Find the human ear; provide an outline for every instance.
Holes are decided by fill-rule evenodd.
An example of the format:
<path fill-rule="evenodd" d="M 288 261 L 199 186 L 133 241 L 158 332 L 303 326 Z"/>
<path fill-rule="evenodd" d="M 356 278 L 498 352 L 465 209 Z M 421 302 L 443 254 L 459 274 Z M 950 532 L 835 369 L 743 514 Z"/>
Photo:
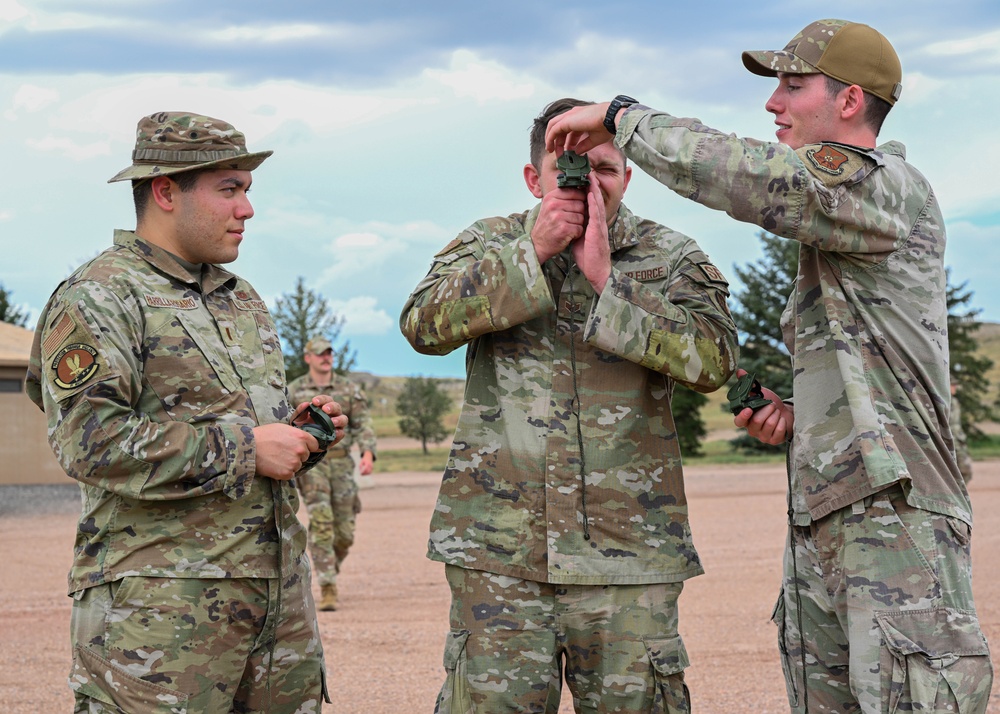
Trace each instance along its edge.
<path fill-rule="evenodd" d="M 526 185 L 534 197 L 539 198 L 543 197 L 540 183 L 540 177 L 538 171 L 533 164 L 529 163 L 523 167 L 523 174 Z"/>

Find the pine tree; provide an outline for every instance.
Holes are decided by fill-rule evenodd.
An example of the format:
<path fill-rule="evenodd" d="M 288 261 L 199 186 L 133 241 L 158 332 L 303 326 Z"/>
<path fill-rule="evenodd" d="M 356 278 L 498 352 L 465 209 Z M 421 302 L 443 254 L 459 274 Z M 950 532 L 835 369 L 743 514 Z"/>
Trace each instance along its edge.
<path fill-rule="evenodd" d="M 702 455 L 701 443 L 707 433 L 704 421 L 701 417 L 701 409 L 709 400 L 705 395 L 690 389 L 677 383 L 674 390 L 671 401 L 671 409 L 674 419 L 679 445 L 683 456 L 692 457 Z"/>
<path fill-rule="evenodd" d="M 967 281 L 956 286 L 951 284 L 951 274 L 949 269 L 947 293 L 950 370 L 952 381 L 957 384 L 956 398 L 960 404 L 962 428 L 970 441 L 982 439 L 984 434 L 975 424 L 993 419 L 993 407 L 985 399 L 989 385 L 987 373 L 993 366 L 993 360 L 977 353 L 978 345 L 975 335 L 982 323 L 976 319 L 982 309 L 968 307 L 973 295 L 972 291 L 966 289 Z"/>
<path fill-rule="evenodd" d="M 734 291 L 732 307 L 733 316 L 741 335 L 740 367 L 756 375 L 761 384 L 784 397 L 792 397 L 792 376 L 790 355 L 784 345 L 781 332 L 780 319 L 790 294 L 794 290 L 798 264 L 798 243 L 761 231 L 758 235 L 762 243 L 763 257 L 755 263 L 735 268 L 735 273 L 744 286 L 744 290 Z M 779 452 L 784 450 L 784 446 L 765 445 L 745 433 L 730 442 L 734 449 L 758 452 Z"/>
<path fill-rule="evenodd" d="M 330 309 L 327 301 L 321 294 L 306 287 L 303 276 L 296 280 L 295 290 L 278 298 L 272 315 L 283 344 L 283 351 L 286 370 L 286 377 L 289 382 L 308 371 L 303 356 L 306 343 L 312 338 L 320 335 L 326 337 L 333 346 L 333 370 L 340 374 L 346 374 L 356 363 L 356 352 L 351 352 L 349 342 L 345 340 L 341 347 L 336 346 L 345 319 Z"/>
<path fill-rule="evenodd" d="M 0 283 L 0 321 L 10 323 L 20 327 L 26 327 L 28 320 L 28 314 L 12 303 L 12 292 L 6 289 Z"/>
<path fill-rule="evenodd" d="M 404 435 L 421 441 L 424 455 L 428 453 L 427 441 L 440 442 L 448 435 L 441 418 L 451 409 L 451 401 L 447 394 L 439 388 L 436 381 L 431 378 L 415 377 L 408 377 L 397 400 L 396 411 L 402 417 L 398 423 L 401 431 Z"/>

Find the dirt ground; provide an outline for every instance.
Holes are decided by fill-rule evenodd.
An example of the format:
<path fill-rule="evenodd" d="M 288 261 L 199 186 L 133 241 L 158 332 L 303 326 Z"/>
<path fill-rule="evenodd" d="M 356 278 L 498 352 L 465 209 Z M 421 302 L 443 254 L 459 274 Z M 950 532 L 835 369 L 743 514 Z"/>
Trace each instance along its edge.
<path fill-rule="evenodd" d="M 375 714 L 430 712 L 444 674 L 441 664 L 449 598 L 442 565 L 424 559 L 427 526 L 436 494 L 438 473 L 376 474 L 373 487 L 363 491 L 364 510 L 359 518 L 357 542 L 341 573 L 341 609 L 320 615 L 334 704 L 325 712 Z M 708 573 L 687 582 L 680 603 L 681 629 L 692 663 L 687 673 L 695 713 L 712 714 L 788 712 L 773 628 L 768 619 L 778 590 L 785 515 L 784 476 L 781 467 L 701 467 L 687 469 L 687 483 L 695 541 Z M 17 509 L 0 508 L 0 536 L 5 556 L 0 592 L 0 711 L 13 713 L 70 712 L 73 702 L 64 680 L 69 666 L 68 627 L 71 601 L 64 594 L 75 519 L 71 499 L 63 507 L 31 515 Z M 1000 643 L 1000 461 L 980 462 L 970 488 L 977 518 L 973 545 L 977 607 L 988 639 Z M 1000 685 L 993 695 L 991 710 L 1000 713 Z M 568 694 L 564 694 L 561 712 L 572 712 Z M 0 500 L 10 495 L 0 488 Z"/>

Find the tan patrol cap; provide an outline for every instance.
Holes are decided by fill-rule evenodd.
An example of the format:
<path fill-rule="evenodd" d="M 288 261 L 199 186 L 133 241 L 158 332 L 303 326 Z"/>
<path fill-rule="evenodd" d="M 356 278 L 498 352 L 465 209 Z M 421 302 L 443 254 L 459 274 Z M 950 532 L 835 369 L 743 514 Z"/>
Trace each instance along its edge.
<path fill-rule="evenodd" d="M 825 19 L 811 23 L 790 41 L 782 51 L 746 51 L 742 53 L 742 60 L 747 69 L 756 75 L 774 77 L 778 72 L 792 74 L 807 74 L 820 73 L 851 85 L 858 85 L 864 90 L 894 105 L 901 93 L 901 65 L 894 49 L 885 37 L 870 26 L 836 19 Z"/>
<path fill-rule="evenodd" d="M 310 354 L 319 355 L 328 350 L 332 350 L 332 344 L 328 339 L 322 336 L 315 336 L 305 344 L 305 352 Z"/>
<path fill-rule="evenodd" d="M 159 112 L 142 118 L 138 123 L 136 143 L 132 155 L 133 164 L 111 178 L 108 182 L 143 179 L 175 174 L 196 169 L 221 169 L 254 170 L 270 155 L 273 151 L 248 152 L 244 135 L 229 124 L 221 120 L 188 112 Z"/>

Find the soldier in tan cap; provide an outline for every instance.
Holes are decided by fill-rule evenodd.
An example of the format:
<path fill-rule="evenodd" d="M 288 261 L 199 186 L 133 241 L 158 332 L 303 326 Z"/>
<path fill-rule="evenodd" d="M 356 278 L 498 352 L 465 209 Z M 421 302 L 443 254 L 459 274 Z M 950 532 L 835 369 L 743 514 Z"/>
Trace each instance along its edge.
<path fill-rule="evenodd" d="M 875 143 L 884 119 L 901 94 L 901 65 L 887 38 L 867 25 L 829 18 L 810 23 L 781 50 L 743 52 L 743 63 L 753 73 L 777 78 L 778 86 L 764 107 L 775 116 L 777 144 L 741 138 L 643 106 L 627 97 L 565 114 L 548 128 L 549 148 L 585 151 L 613 140 L 636 164 L 681 195 L 799 243 L 798 278 L 780 324 L 792 361 L 795 403 L 765 389 L 770 404 L 738 413 L 735 423 L 763 442 L 789 445 L 789 540 L 783 587 L 774 612 L 791 709 L 796 712 L 985 712 L 993 678 L 988 647 L 977 616 L 971 588 L 971 506 L 955 454 L 949 420 L 949 388 L 944 221 L 931 185 L 905 158 L 905 148 L 897 142 Z"/>
<path fill-rule="evenodd" d="M 188 113 L 162 112 L 141 119 L 132 163 L 110 181 L 131 180 L 137 216 L 136 231 L 116 230 L 113 245 L 60 283 L 39 318 L 27 379 L 29 395 L 47 414 L 51 445 L 67 474 L 79 482 L 83 500 L 68 591 L 74 601 L 71 628 L 73 663 L 69 679 L 79 712 L 143 712 L 318 711 L 326 695 L 323 657 L 305 552 L 305 530 L 296 517 L 298 498 L 290 480 L 320 446 L 316 437 L 296 427 L 309 419 L 287 402 L 279 338 L 266 306 L 250 284 L 219 266 L 235 260 L 253 209 L 247 197 L 253 171 L 271 152 L 248 152 L 243 135 L 224 121 Z M 329 395 L 310 400 L 328 414 L 339 438 L 347 421 Z"/>
<path fill-rule="evenodd" d="M 363 475 L 371 474 L 376 454 L 376 438 L 364 390 L 349 378 L 333 371 L 333 353 L 331 341 L 320 335 L 313 338 L 305 346 L 304 359 L 309 371 L 290 383 L 288 389 L 291 403 L 308 401 L 318 394 L 329 394 L 340 406 L 348 421 L 344 440 L 328 450 L 322 463 L 295 478 L 309 513 L 309 550 L 321 595 L 318 608 L 325 611 L 336 610 L 338 601 L 337 576 L 354 540 L 356 516 L 361 509 L 358 485 L 354 475 L 355 465 L 350 446 L 357 443 L 360 454 L 359 473 Z"/>

